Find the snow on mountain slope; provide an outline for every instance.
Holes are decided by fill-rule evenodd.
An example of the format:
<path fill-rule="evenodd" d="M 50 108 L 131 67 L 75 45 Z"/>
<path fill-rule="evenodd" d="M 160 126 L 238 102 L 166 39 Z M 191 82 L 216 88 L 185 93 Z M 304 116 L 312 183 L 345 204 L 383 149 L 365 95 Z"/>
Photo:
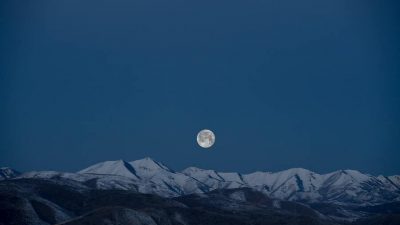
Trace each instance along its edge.
<path fill-rule="evenodd" d="M 198 181 L 209 187 L 209 189 L 213 189 L 222 188 L 221 186 L 224 182 L 223 178 L 219 176 L 217 172 L 212 170 L 205 170 L 194 167 L 190 167 L 182 171 L 182 173 L 197 180 Z"/>
<path fill-rule="evenodd" d="M 122 160 L 117 160 L 119 161 L 108 161 L 99 163 L 82 170 L 77 173 L 84 174 L 98 174 L 117 175 L 127 177 L 134 179 L 141 179 L 137 176 L 136 171 L 132 165 Z"/>
<path fill-rule="evenodd" d="M 342 170 L 327 174 L 318 174 L 308 170 L 300 168 L 296 168 L 274 173 L 266 172 L 258 172 L 242 175 L 244 185 L 256 189 L 265 193 L 272 197 L 287 200 L 294 200 L 312 202 L 332 202 L 340 204 L 345 203 L 349 203 L 357 205 L 372 205 L 395 200 L 400 198 L 400 188 L 396 186 L 399 176 L 393 176 L 387 179 L 391 182 L 384 183 L 376 177 L 353 170 Z"/>
<path fill-rule="evenodd" d="M 326 174 L 318 174 L 302 168 L 295 168 L 273 173 L 269 172 L 258 172 L 247 174 L 220 172 L 191 167 L 179 172 L 173 171 L 166 166 L 150 158 L 146 158 L 130 162 L 121 161 L 108 161 L 96 164 L 76 173 L 64 173 L 47 171 L 24 173 L 16 178 L 61 179 L 80 182 L 87 186 L 102 189 L 113 189 L 134 190 L 143 193 L 151 193 L 166 197 L 173 197 L 196 193 L 203 193 L 218 189 L 229 189 L 243 187 L 249 187 L 261 191 L 271 197 L 286 200 L 292 200 L 310 202 L 332 202 L 338 204 L 371 205 L 400 200 L 400 176 L 392 176 L 388 177 L 380 176 L 376 177 L 353 170 L 341 170 Z"/>
<path fill-rule="evenodd" d="M 142 178 L 149 178 L 154 175 L 158 173 L 160 171 L 167 171 L 173 173 L 173 171 L 161 163 L 157 162 L 152 159 L 148 157 L 145 158 L 140 160 L 137 160 L 130 162 L 130 165 L 137 171 L 138 175 Z"/>
<path fill-rule="evenodd" d="M 241 174 L 234 172 L 219 172 L 218 174 L 226 181 L 231 182 L 235 182 L 239 184 L 244 184 L 244 182 Z"/>
<path fill-rule="evenodd" d="M 224 180 L 216 171 L 212 170 L 207 170 L 194 167 L 190 167 L 183 170 L 182 173 L 192 177 L 196 177 L 198 180 L 202 181 L 206 181 L 210 179 L 218 181 L 224 181 Z"/>
<path fill-rule="evenodd" d="M 343 187 L 351 184 L 364 182 L 370 179 L 371 177 L 370 175 L 366 175 L 354 170 L 342 170 L 331 173 L 325 175 L 327 178 L 324 183 L 325 186 L 339 187 Z"/>
<path fill-rule="evenodd" d="M 215 189 L 228 188 L 234 188 L 243 187 L 244 185 L 243 181 L 242 180 L 237 173 L 220 173 L 213 170 L 206 170 L 194 167 L 190 167 L 182 171 L 182 173 L 191 177 L 205 184 L 210 187 L 211 190 Z"/>
<path fill-rule="evenodd" d="M 271 176 L 272 178 L 272 173 L 270 172 L 262 172 L 258 171 L 256 172 L 244 175 L 243 176 L 244 182 L 251 186 L 255 187 L 259 187 L 264 188 L 264 186 L 266 190 L 270 190 L 270 188 L 272 185 L 272 181 Z"/>
<path fill-rule="evenodd" d="M 293 182 L 294 187 L 295 185 L 296 190 L 306 192 L 315 190 L 320 187 L 323 178 L 320 175 L 305 169 L 301 168 L 292 168 L 294 169 L 290 169 L 272 174 L 272 180 L 274 181 L 272 184 L 271 189 L 274 190 L 278 189 L 280 187 L 284 186 L 289 182 Z"/>
<path fill-rule="evenodd" d="M 176 172 L 170 169 L 161 163 L 157 162 L 152 159 L 147 157 L 143 159 L 130 162 L 133 168 L 137 171 L 137 175 L 143 180 L 150 181 L 150 186 L 146 186 L 140 190 L 146 193 L 162 193 L 163 196 L 171 197 L 178 196 L 186 194 L 195 193 L 202 193 L 209 190 L 208 186 L 195 179 L 194 178 L 183 173 Z"/>
<path fill-rule="evenodd" d="M 296 198 L 295 193 L 303 193 L 303 198 L 306 198 L 306 194 L 307 196 L 315 198 L 320 196 L 316 191 L 321 185 L 324 177 L 311 171 L 300 168 L 294 168 L 276 173 L 264 172 L 257 172 L 246 175 L 243 175 L 245 181 L 249 186 L 254 187 L 259 190 L 269 194 L 271 196 L 276 197 L 282 199 L 291 199 Z"/>
<path fill-rule="evenodd" d="M 164 165 L 149 158 L 144 158 L 144 159 L 133 161 L 129 163 L 121 160 L 117 161 L 110 161 L 99 163 L 78 172 L 79 174 L 106 175 L 112 175 L 130 178 L 133 180 L 129 181 L 136 186 L 141 193 L 151 193 L 161 195 L 167 197 L 173 197 L 191 193 L 201 193 L 209 190 L 208 186 L 191 177 L 179 172 L 175 172 Z M 123 187 L 127 186 L 125 182 L 117 184 Z M 114 178 L 113 183 L 117 182 Z M 103 187 L 107 184 L 102 183 Z"/>
<path fill-rule="evenodd" d="M 357 204 L 372 205 L 387 201 L 391 201 L 399 196 L 399 189 L 389 183 L 385 183 L 378 177 L 367 174 L 362 174 L 361 172 L 353 170 L 341 170 L 331 173 L 325 175 L 325 180 L 319 191 L 324 197 L 324 199 L 329 199 L 329 201 L 339 204 L 345 202 L 348 204 Z"/>
<path fill-rule="evenodd" d="M 0 169 L 0 180 L 6 179 L 10 179 L 15 177 L 19 175 L 21 173 L 8 167 L 3 167 L 1 168 Z"/>
<path fill-rule="evenodd" d="M 63 184 L 76 187 L 76 188 L 87 189 L 88 187 L 92 188 L 101 189 L 108 189 L 131 190 L 138 190 L 138 186 L 142 184 L 131 178 L 117 175 L 97 174 L 89 174 L 71 173 L 51 171 L 33 171 L 31 172 L 24 173 L 17 177 L 19 179 L 38 179 L 51 180 L 56 183 Z"/>
<path fill-rule="evenodd" d="M 246 175 L 243 175 L 244 179 L 248 185 L 266 193 L 273 197 L 290 200 L 303 199 L 311 199 L 320 198 L 320 196 L 316 190 L 320 187 L 322 183 L 324 178 L 320 175 L 308 170 L 300 168 L 294 168 L 289 170 L 281 171 L 276 173 L 264 172 L 257 172 Z"/>
<path fill-rule="evenodd" d="M 400 175 L 392 175 L 394 176 L 389 176 L 388 179 L 395 185 L 400 189 Z"/>
<path fill-rule="evenodd" d="M 210 170 L 206 170 L 190 167 L 182 171 L 182 172 L 212 187 L 212 189 L 225 188 L 250 187 L 263 192 L 272 197 L 287 200 L 294 200 L 312 202 L 327 202 L 361 204 L 376 204 L 400 198 L 400 188 L 395 185 L 399 180 L 399 176 L 389 178 L 385 184 L 376 177 L 353 170 L 342 170 L 326 174 L 320 174 L 301 168 L 295 168 L 274 173 L 268 172 L 257 172 L 243 175 L 236 173 L 223 173 Z M 231 181 L 232 186 L 226 184 Z"/>
<path fill-rule="evenodd" d="M 253 173 L 246 175 L 242 175 L 247 185 L 268 194 L 272 197 L 288 200 L 298 200 L 312 202 L 324 201 L 325 202 L 344 203 L 342 202 L 357 204 L 376 204 L 398 198 L 400 194 L 400 189 L 389 179 L 384 179 L 376 177 L 353 170 L 342 170 L 326 174 L 318 174 L 311 171 L 300 168 L 296 168 L 274 173 L 262 172 Z"/>
<path fill-rule="evenodd" d="M 382 182 L 382 185 L 389 189 L 393 191 L 395 191 L 399 189 L 400 189 L 400 185 L 399 187 L 394 180 L 389 177 L 380 175 L 376 178 L 381 182 Z"/>

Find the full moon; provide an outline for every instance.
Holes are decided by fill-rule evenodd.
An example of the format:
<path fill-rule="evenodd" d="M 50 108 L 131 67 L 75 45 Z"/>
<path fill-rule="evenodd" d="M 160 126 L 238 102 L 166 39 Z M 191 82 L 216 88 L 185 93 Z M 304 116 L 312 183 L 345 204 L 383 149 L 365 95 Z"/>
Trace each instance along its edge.
<path fill-rule="evenodd" d="M 205 129 L 199 132 L 197 136 L 197 142 L 199 145 L 200 146 L 204 148 L 210 148 L 215 142 L 215 137 L 214 133 L 211 130 Z"/>

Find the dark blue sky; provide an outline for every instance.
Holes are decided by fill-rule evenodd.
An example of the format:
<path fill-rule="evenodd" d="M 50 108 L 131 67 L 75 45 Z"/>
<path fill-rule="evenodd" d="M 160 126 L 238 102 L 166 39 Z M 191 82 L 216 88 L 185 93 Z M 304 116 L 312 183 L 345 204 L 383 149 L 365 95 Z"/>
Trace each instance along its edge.
<path fill-rule="evenodd" d="M 149 156 L 178 170 L 191 165 L 215 170 L 247 172 L 258 170 L 274 171 L 295 167 L 302 167 L 323 173 L 339 169 L 354 169 L 374 174 L 400 174 L 400 6 L 398 1 L 339 0 L 335 1 L 286 0 L 282 1 L 256 0 L 252 1 L 114 0 L 56 0 L 26 1 L 2 0 L 0 6 L 0 165 L 13 167 L 20 170 L 52 170 L 75 171 L 100 161 L 120 159 L 131 160 Z M 196 145 L 195 136 L 204 127 L 216 132 L 217 140 L 212 150 L 202 150 Z"/>

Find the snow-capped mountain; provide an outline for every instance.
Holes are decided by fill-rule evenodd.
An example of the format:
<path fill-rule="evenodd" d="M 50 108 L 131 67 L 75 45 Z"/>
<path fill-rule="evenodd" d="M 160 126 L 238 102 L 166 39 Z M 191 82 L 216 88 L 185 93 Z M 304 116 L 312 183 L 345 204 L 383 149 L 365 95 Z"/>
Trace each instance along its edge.
<path fill-rule="evenodd" d="M 400 193 L 400 189 L 398 185 L 398 176 L 384 177 L 380 176 L 376 177 L 358 172 L 353 170 L 342 170 L 327 174 L 320 174 L 301 168 L 295 168 L 274 173 L 268 172 L 257 172 L 248 174 L 228 173 L 222 173 L 211 170 L 204 170 L 197 168 L 191 167 L 183 170 L 183 173 L 201 181 L 211 187 L 211 189 L 227 188 L 248 187 L 261 191 L 272 197 L 280 199 L 313 202 L 325 201 L 338 203 L 371 204 L 380 204 L 378 203 L 399 199 Z"/>
<path fill-rule="evenodd" d="M 209 187 L 196 179 L 179 172 L 176 172 L 170 169 L 161 163 L 157 162 L 150 158 L 144 158 L 144 159 L 128 162 L 120 160 L 116 161 L 110 161 L 99 163 L 78 172 L 80 175 L 111 175 L 131 178 L 133 183 L 137 186 L 139 192 L 157 194 L 166 197 L 172 197 L 195 193 L 201 193 L 209 191 Z"/>
<path fill-rule="evenodd" d="M 273 173 L 269 172 L 256 172 L 247 174 L 220 172 L 191 167 L 179 172 L 173 170 L 161 163 L 149 158 L 128 162 L 122 160 L 101 162 L 82 170 L 77 173 L 43 172 L 30 172 L 17 176 L 17 178 L 27 178 L 54 179 L 77 181 L 99 189 L 110 189 L 133 190 L 138 192 L 155 194 L 165 197 L 175 197 L 195 193 L 205 193 L 217 189 L 250 188 L 260 191 L 273 198 L 284 200 L 300 201 L 309 203 L 318 202 L 352 205 L 373 205 L 391 202 L 400 200 L 400 176 L 381 176 L 377 177 L 352 170 L 341 170 L 326 174 L 320 174 L 301 168 L 295 168 Z"/>
<path fill-rule="evenodd" d="M 0 180 L 5 179 L 10 179 L 15 177 L 21 174 L 19 173 L 21 172 L 19 172 L 8 167 L 3 167 L 1 168 L 0 169 Z"/>
<path fill-rule="evenodd" d="M 77 173 L 81 174 L 85 174 L 110 175 L 116 175 L 130 178 L 135 180 L 140 179 L 136 174 L 136 171 L 134 167 L 130 164 L 122 160 L 117 160 L 119 161 L 107 161 L 99 163 L 82 170 Z"/>
<path fill-rule="evenodd" d="M 182 173 L 188 176 L 192 177 L 201 182 L 205 184 L 212 189 L 232 188 L 236 188 L 245 186 L 245 185 L 241 179 L 237 179 L 237 178 L 234 173 L 230 174 L 231 173 L 219 173 L 213 170 L 205 170 L 198 168 L 194 167 L 190 167 L 182 171 Z"/>

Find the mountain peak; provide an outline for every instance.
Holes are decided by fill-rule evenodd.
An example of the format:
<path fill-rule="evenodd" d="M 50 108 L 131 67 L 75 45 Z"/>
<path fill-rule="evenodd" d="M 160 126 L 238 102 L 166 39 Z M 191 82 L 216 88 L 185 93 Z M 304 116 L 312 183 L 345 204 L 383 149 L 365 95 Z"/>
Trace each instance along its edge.
<path fill-rule="evenodd" d="M 1 167 L 0 170 L 0 180 L 5 179 L 10 179 L 15 177 L 21 174 L 21 173 L 9 167 Z"/>
<path fill-rule="evenodd" d="M 282 171 L 283 172 L 288 172 L 294 174 L 304 174 L 315 173 L 311 171 L 303 168 L 298 167 L 300 168 L 293 168 Z"/>
<path fill-rule="evenodd" d="M 346 176 L 359 180 L 361 179 L 362 180 L 368 179 L 371 175 L 367 174 L 364 174 L 357 170 L 346 169 L 344 170 L 339 170 L 332 173 L 330 174 L 335 174 L 339 175 Z"/>
<path fill-rule="evenodd" d="M 206 170 L 201 168 L 195 167 L 189 167 L 185 169 L 181 171 L 181 172 L 185 174 L 186 173 L 190 174 L 191 173 L 199 172 L 208 171 Z"/>
<path fill-rule="evenodd" d="M 127 162 L 123 160 L 118 160 L 114 161 L 109 161 L 101 162 L 82 170 L 77 173 L 84 174 L 99 174 L 116 175 L 123 176 L 136 179 L 140 179 L 136 174 L 136 172 L 134 168 Z"/>
<path fill-rule="evenodd" d="M 191 166 L 187 168 L 183 170 L 182 169 L 182 173 L 189 172 L 194 172 L 203 171 L 205 170 L 194 166 Z"/>
<path fill-rule="evenodd" d="M 130 163 L 134 168 L 138 169 L 142 169 L 150 171 L 161 170 L 166 170 L 170 171 L 170 169 L 161 163 L 156 161 L 149 157 L 145 157 L 145 158 L 137 160 L 130 162 Z"/>
<path fill-rule="evenodd" d="M 208 170 L 195 167 L 189 167 L 181 171 L 184 174 L 188 176 L 195 177 L 199 180 L 205 181 L 205 180 L 210 178 L 223 181 L 225 179 L 219 175 L 215 170 Z"/>

